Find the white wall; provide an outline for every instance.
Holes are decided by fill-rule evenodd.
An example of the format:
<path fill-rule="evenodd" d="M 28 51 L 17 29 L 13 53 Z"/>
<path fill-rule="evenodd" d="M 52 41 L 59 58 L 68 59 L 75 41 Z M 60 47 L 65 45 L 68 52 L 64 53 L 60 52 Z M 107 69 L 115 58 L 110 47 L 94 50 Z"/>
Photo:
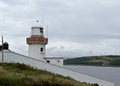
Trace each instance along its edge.
<path fill-rule="evenodd" d="M 60 66 L 63 66 L 63 59 L 61 58 L 56 58 L 58 57 L 54 58 L 46 58 L 46 61 L 49 61 L 49 63 Z"/>
<path fill-rule="evenodd" d="M 40 27 L 32 27 L 31 31 L 31 35 L 37 36 L 35 35 L 39 36 L 43 36 L 43 33 L 40 33 Z"/>
<path fill-rule="evenodd" d="M 65 76 L 70 77 L 74 79 L 82 82 L 93 83 L 98 83 L 99 85 L 100 86 L 114 86 L 114 83 L 107 81 L 103 81 L 105 80 L 98 79 L 94 77 L 92 77 L 88 75 L 87 75 L 77 72 L 71 70 L 58 66 L 46 63 L 39 60 L 35 59 L 22 55 L 12 52 L 8 51 L 4 51 L 4 61 L 7 62 L 16 62 L 23 63 L 29 65 L 30 65 L 39 69 L 46 70 L 53 73 L 58 74 Z M 0 57 L 1 59 L 1 55 Z"/>
<path fill-rule="evenodd" d="M 44 43 L 43 45 L 41 44 L 42 45 L 38 44 L 29 44 L 29 50 L 28 48 L 29 52 L 29 56 L 33 58 L 38 59 L 43 61 L 45 59 L 43 59 L 46 55 L 45 54 L 46 50 L 44 49 L 46 49 Z M 43 52 L 41 52 L 41 48 L 43 48 Z"/>

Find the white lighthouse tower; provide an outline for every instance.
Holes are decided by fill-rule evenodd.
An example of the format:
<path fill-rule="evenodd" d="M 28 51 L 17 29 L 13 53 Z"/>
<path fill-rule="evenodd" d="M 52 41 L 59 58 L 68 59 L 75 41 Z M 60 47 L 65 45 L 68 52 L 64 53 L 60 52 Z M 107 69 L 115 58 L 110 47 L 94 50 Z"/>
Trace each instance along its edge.
<path fill-rule="evenodd" d="M 36 22 L 36 25 L 35 25 L 31 27 L 31 37 L 26 38 L 26 41 L 29 46 L 29 50 L 28 53 L 29 51 L 29 56 L 35 58 L 36 59 L 40 59 L 38 60 L 44 61 L 44 59 L 46 56 L 46 45 L 48 42 L 48 38 L 45 38 L 43 33 L 44 33 L 43 29 L 44 29 L 39 23 L 38 19 Z"/>

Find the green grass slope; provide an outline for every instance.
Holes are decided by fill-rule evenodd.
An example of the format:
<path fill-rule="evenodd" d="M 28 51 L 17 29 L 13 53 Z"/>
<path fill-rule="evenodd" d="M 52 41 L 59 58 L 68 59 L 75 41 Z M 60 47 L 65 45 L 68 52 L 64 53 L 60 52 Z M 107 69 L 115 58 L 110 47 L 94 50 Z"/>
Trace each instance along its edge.
<path fill-rule="evenodd" d="M 73 58 L 69 59 L 65 59 L 64 62 L 65 65 L 86 65 L 99 66 L 120 66 L 120 56 L 114 55 L 108 55 L 106 56 L 95 56 L 81 57 Z"/>
<path fill-rule="evenodd" d="M 0 63 L 0 86 L 99 86 L 96 84 L 89 84 L 76 81 L 68 77 L 64 77 L 60 75 L 58 75 L 45 71 L 39 70 L 35 68 L 33 68 L 29 66 L 22 64 L 16 63 L 18 64 L 12 63 Z"/>

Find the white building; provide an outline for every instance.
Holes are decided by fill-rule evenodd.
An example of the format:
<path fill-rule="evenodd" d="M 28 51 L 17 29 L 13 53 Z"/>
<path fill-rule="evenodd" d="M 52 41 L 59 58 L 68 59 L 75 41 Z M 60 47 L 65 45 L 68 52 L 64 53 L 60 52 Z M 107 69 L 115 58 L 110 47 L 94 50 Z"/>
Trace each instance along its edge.
<path fill-rule="evenodd" d="M 60 58 L 56 57 L 57 58 L 53 57 L 48 57 L 43 59 L 47 60 L 45 61 L 48 63 L 60 66 L 63 66 L 63 59 L 65 58 L 59 57 Z"/>
<path fill-rule="evenodd" d="M 48 43 L 48 39 L 44 37 L 43 32 L 43 30 L 44 28 L 38 24 L 36 26 L 35 24 L 32 28 L 31 26 L 31 37 L 28 37 L 26 40 L 26 41 L 29 46 L 28 52 L 28 56 L 32 57 L 39 60 L 44 61 L 44 59 L 46 56 L 46 44 Z"/>
<path fill-rule="evenodd" d="M 59 58 L 55 57 L 57 58 L 54 57 L 50 58 L 46 57 L 46 45 L 48 42 L 48 38 L 45 38 L 44 35 L 44 30 L 43 26 L 40 25 L 38 20 L 37 22 L 36 20 L 36 24 L 31 27 L 31 36 L 26 39 L 26 41 L 29 46 L 28 53 L 29 53 L 28 56 L 39 60 L 44 61 L 48 63 L 57 65 L 62 66 L 63 66 L 63 58 Z"/>

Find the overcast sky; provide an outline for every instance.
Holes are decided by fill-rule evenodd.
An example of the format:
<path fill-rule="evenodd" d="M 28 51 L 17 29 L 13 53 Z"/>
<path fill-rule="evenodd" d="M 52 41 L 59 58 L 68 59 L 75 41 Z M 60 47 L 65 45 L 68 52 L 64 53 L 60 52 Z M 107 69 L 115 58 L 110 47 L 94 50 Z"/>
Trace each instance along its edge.
<path fill-rule="evenodd" d="M 10 45 L 10 49 L 13 51 L 23 54 L 27 55 L 28 51 L 28 46 L 26 43 L 26 37 L 30 36 L 31 28 L 31 27 L 34 23 L 36 20 L 40 20 L 42 25 L 44 26 L 45 34 L 49 39 L 49 42 L 47 46 L 47 56 L 55 56 L 70 57 L 74 57 L 92 55 L 120 55 L 120 1 L 118 0 L 0 0 L 0 36 L 4 35 L 4 41 L 7 41 Z M 47 34 L 48 31 L 48 36 Z"/>

